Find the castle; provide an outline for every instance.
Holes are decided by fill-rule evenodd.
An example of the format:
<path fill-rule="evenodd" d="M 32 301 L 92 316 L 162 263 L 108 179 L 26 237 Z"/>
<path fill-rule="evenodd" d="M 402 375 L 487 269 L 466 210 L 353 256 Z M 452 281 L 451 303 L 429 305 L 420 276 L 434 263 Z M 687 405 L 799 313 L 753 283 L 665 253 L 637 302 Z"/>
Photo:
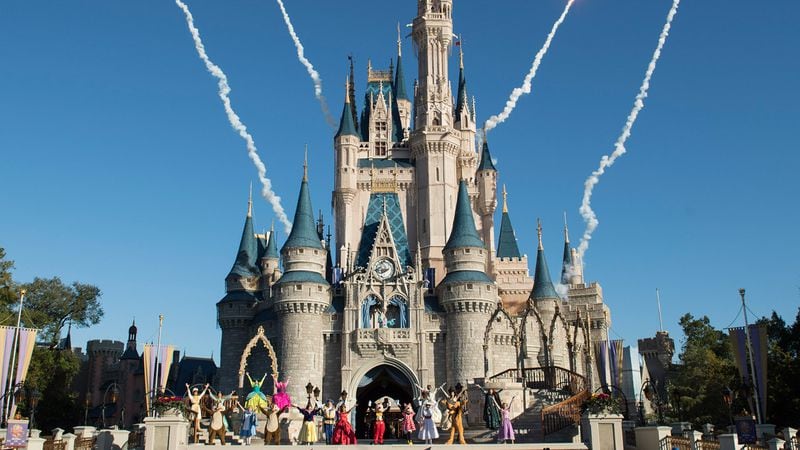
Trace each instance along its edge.
<path fill-rule="evenodd" d="M 306 383 L 321 388 L 323 398 L 337 398 L 344 389 L 362 405 L 384 394 L 405 402 L 419 395 L 420 386 L 473 382 L 510 369 L 557 366 L 586 377 L 591 385 L 598 377 L 592 344 L 607 339 L 610 315 L 598 283 L 584 283 L 582 263 L 570 245 L 566 228 L 561 276 L 553 283 L 545 258 L 541 224 L 538 228 L 539 242 L 533 278 L 529 273 L 528 259 L 518 248 L 503 189 L 499 240 L 495 246 L 495 222 L 498 199 L 498 172 L 485 139 L 479 146 L 474 103 L 468 96 L 463 52 L 459 52 L 459 72 L 455 92 L 451 88 L 449 64 L 453 46 L 452 0 L 419 0 L 411 34 L 418 62 L 418 74 L 412 90 L 407 90 L 401 44 L 398 37 L 396 62 L 387 70 L 376 70 L 369 63 L 361 113 L 357 111 L 354 70 L 351 65 L 339 127 L 334 138 L 334 176 L 333 199 L 335 242 L 314 216 L 307 173 L 303 174 L 291 232 L 279 251 L 276 233 L 254 234 L 250 205 L 235 262 L 226 279 L 226 294 L 217 304 L 218 322 L 222 331 L 219 382 L 223 392 L 240 386 L 240 356 L 260 326 L 274 347 L 281 379 L 290 379 L 288 389 L 293 398 L 306 399 Z M 259 347 L 248 358 L 247 369 L 255 378 L 270 371 L 271 357 Z"/>

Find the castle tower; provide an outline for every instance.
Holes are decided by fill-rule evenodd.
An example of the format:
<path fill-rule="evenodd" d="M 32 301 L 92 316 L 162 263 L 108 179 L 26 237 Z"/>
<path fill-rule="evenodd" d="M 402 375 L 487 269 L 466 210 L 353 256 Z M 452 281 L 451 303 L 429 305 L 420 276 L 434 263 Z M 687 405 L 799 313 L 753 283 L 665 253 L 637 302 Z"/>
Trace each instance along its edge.
<path fill-rule="evenodd" d="M 483 240 L 487 245 L 489 249 L 487 260 L 489 266 L 490 272 L 493 272 L 493 258 L 491 257 L 494 253 L 494 216 L 497 204 L 497 171 L 493 162 L 489 149 L 488 142 L 484 139 L 481 158 L 476 174 L 477 178 L 476 180 L 478 195 L 476 208 L 480 218 L 480 227 Z"/>
<path fill-rule="evenodd" d="M 565 215 L 564 234 L 564 247 L 562 259 L 561 284 L 569 286 L 583 283 L 582 267 L 579 261 L 576 249 L 570 248 L 569 234 Z"/>
<path fill-rule="evenodd" d="M 281 276 L 280 265 L 280 258 L 278 253 L 274 227 L 274 223 L 270 231 L 261 261 L 262 285 L 262 289 L 269 291 L 274 284 Z"/>
<path fill-rule="evenodd" d="M 417 238 L 420 244 L 424 267 L 434 267 L 440 275 L 444 268 L 442 252 L 450 232 L 449 227 L 453 222 L 458 185 L 458 172 L 457 161 L 461 151 L 461 137 L 454 132 L 453 123 L 454 108 L 448 73 L 448 59 L 452 37 L 452 0 L 419 0 L 418 5 L 418 15 L 412 23 L 412 34 L 418 54 L 418 84 L 415 95 L 414 129 L 410 138 L 411 154 L 416 163 L 415 182 L 418 200 L 417 219 Z"/>
<path fill-rule="evenodd" d="M 259 279 L 261 272 L 257 266 L 257 243 L 252 221 L 252 197 L 248 202 L 248 210 L 235 262 L 225 280 L 226 286 L 226 295 L 216 304 L 218 321 L 221 331 L 220 367 L 224 369 L 220 371 L 220 388 L 226 392 L 238 386 L 238 373 L 239 357 L 243 348 L 249 339 L 246 323 L 252 316 L 252 309 L 258 300 Z"/>
<path fill-rule="evenodd" d="M 142 391 L 143 385 L 141 376 L 136 373 L 139 366 L 140 358 L 137 348 L 137 328 L 134 320 L 128 331 L 128 338 L 125 349 L 120 358 L 119 363 L 119 372 L 118 381 L 120 391 L 120 395 L 118 403 L 119 407 L 117 413 L 117 418 L 122 419 L 120 412 L 124 411 L 124 422 L 122 425 L 126 427 L 134 423 L 134 419 L 143 417 L 142 404 Z"/>
<path fill-rule="evenodd" d="M 324 344 L 321 331 L 323 327 L 323 315 L 331 304 L 330 286 L 324 277 L 327 252 L 320 240 L 316 230 L 307 177 L 307 166 L 305 166 L 291 232 L 281 251 L 285 272 L 273 287 L 274 301 L 274 309 L 278 317 L 281 338 L 278 344 L 279 369 L 282 379 L 289 377 L 293 380 L 288 387 L 291 396 L 300 400 L 305 397 L 304 385 L 309 382 L 321 388 L 324 369 L 323 354 Z"/>
<path fill-rule="evenodd" d="M 444 259 L 448 274 L 438 286 L 439 303 L 446 312 L 447 346 L 447 380 L 452 383 L 461 382 L 473 382 L 474 378 L 483 376 L 483 355 L 484 331 L 487 323 L 498 302 L 497 290 L 493 281 L 486 273 L 486 249 L 476 230 L 470 201 L 468 196 L 466 181 L 461 181 L 459 185 L 458 197 L 452 231 L 444 249 Z"/>
<path fill-rule="evenodd" d="M 474 111 L 471 111 L 469 106 L 463 56 L 463 47 L 459 44 L 459 76 L 454 115 L 455 129 L 459 130 L 461 139 L 460 148 L 461 150 L 458 159 L 458 177 L 467 181 L 471 184 L 475 182 L 474 178 L 478 161 L 475 145 L 476 131 L 476 124 L 474 118 Z M 479 233 L 483 230 L 483 223 L 479 223 Z M 490 251 L 493 246 L 493 242 L 490 246 Z"/>
<path fill-rule="evenodd" d="M 349 242 L 348 237 L 355 234 L 358 227 L 358 218 L 356 214 L 347 214 L 356 206 L 354 202 L 357 192 L 358 171 L 357 166 L 360 138 L 353 118 L 355 114 L 355 106 L 351 103 L 352 91 L 351 82 L 348 78 L 344 104 L 339 127 L 334 139 L 335 156 L 334 193 L 334 205 L 336 229 L 336 243 L 343 244 Z M 337 257 L 337 261 L 342 267 L 346 267 L 347 255 L 340 253 Z"/>
<path fill-rule="evenodd" d="M 538 356 L 540 366 L 548 366 L 561 361 L 554 361 L 553 354 L 554 336 L 550 333 L 551 325 L 559 308 L 560 298 L 556 291 L 551 279 L 544 251 L 542 240 L 542 229 L 540 221 L 537 228 L 538 240 L 538 247 L 533 289 L 531 293 L 531 301 L 534 307 L 540 316 L 547 342 L 543 342 L 542 349 Z"/>
<path fill-rule="evenodd" d="M 398 133 L 399 140 L 404 140 L 407 136 L 407 132 L 411 126 L 411 113 L 412 105 L 406 90 L 406 85 L 402 62 L 402 44 L 399 26 L 398 23 L 397 58 L 397 65 L 395 71 L 395 75 L 393 87 L 394 89 L 394 96 L 397 107 L 401 129 Z"/>
<path fill-rule="evenodd" d="M 502 215 L 496 256 L 494 260 L 494 277 L 503 305 L 507 312 L 513 315 L 524 313 L 533 283 L 529 273 L 527 256 L 521 254 L 509 214 L 508 208 L 507 193 L 504 185 L 503 190 L 503 202 Z"/>

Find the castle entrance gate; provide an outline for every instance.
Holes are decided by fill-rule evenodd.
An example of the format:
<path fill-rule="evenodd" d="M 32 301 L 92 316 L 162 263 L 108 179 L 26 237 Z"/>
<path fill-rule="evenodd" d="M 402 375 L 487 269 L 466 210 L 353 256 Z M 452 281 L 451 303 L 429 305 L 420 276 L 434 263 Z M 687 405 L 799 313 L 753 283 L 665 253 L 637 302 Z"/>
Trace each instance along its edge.
<path fill-rule="evenodd" d="M 390 405 L 388 412 L 384 413 L 386 428 L 385 439 L 393 439 L 400 436 L 401 431 L 398 427 L 401 416 L 400 405 L 410 403 L 417 390 L 414 380 L 410 379 L 408 375 L 396 367 L 386 364 L 381 364 L 369 370 L 359 381 L 356 393 L 357 406 L 355 417 L 355 426 L 358 439 L 372 439 L 371 427 L 374 416 L 368 412 L 370 401 L 373 408 L 376 402 L 383 402 L 387 398 Z"/>

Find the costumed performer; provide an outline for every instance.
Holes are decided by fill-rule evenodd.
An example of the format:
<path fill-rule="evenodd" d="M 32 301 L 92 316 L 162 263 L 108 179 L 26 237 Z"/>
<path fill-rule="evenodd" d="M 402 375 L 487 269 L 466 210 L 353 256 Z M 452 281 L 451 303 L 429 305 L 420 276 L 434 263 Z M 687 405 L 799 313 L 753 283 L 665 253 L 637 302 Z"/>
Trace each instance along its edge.
<path fill-rule="evenodd" d="M 486 427 L 493 430 L 500 428 L 501 422 L 501 417 L 499 405 L 501 404 L 499 392 L 492 388 L 486 389 L 476 384 L 473 385 L 479 388 L 484 395 L 484 402 L 483 417 Z"/>
<path fill-rule="evenodd" d="M 190 403 L 191 419 L 193 426 L 194 443 L 198 443 L 200 427 L 200 421 L 202 417 L 201 406 L 201 400 L 206 394 L 209 388 L 209 384 L 205 384 L 202 393 L 198 393 L 198 387 L 191 388 L 187 382 L 186 386 L 187 392 L 191 392 L 187 397 Z"/>
<path fill-rule="evenodd" d="M 220 439 L 222 445 L 225 445 L 226 430 L 227 430 L 225 417 L 223 413 L 226 409 L 224 403 L 219 401 L 215 403 L 214 410 L 211 416 L 211 420 L 209 426 L 209 434 L 207 444 L 211 445 L 215 444 L 216 437 Z M 220 392 L 219 396 L 221 396 Z"/>
<path fill-rule="evenodd" d="M 374 408 L 372 410 L 374 414 L 373 429 L 373 444 L 384 444 L 383 439 L 385 431 L 385 424 L 383 415 L 384 413 L 384 405 L 381 403 L 376 403 Z"/>
<path fill-rule="evenodd" d="M 317 440 L 317 428 L 315 422 L 315 417 L 318 413 L 318 409 L 316 409 L 311 401 L 309 401 L 304 409 L 296 405 L 292 405 L 303 415 L 303 423 L 297 440 L 302 444 L 313 445 Z"/>
<path fill-rule="evenodd" d="M 344 404 L 338 408 L 338 420 L 334 429 L 332 441 L 333 445 L 353 445 L 357 444 L 355 433 L 349 420 L 349 416 L 351 412 L 357 405 L 356 403 L 348 410 Z"/>
<path fill-rule="evenodd" d="M 515 433 L 511 422 L 510 413 L 511 405 L 513 402 L 515 397 L 514 397 L 507 403 L 502 403 L 502 405 L 495 405 L 500 409 L 502 417 L 502 424 L 499 432 L 498 433 L 498 443 L 505 443 L 509 441 L 513 444 L 515 440 Z"/>
<path fill-rule="evenodd" d="M 402 414 L 403 414 L 402 423 L 402 429 L 405 435 L 408 444 L 411 445 L 413 442 L 412 438 L 412 434 L 416 429 L 414 418 L 415 414 L 412 407 L 411 403 L 405 404 Z"/>
<path fill-rule="evenodd" d="M 460 400 L 459 396 L 455 395 L 455 391 L 453 391 L 453 395 L 448 400 L 442 400 L 448 410 L 448 417 L 451 424 L 449 440 L 445 444 L 452 444 L 456 433 L 458 433 L 459 441 L 460 444 L 466 444 L 464 437 L 463 424 L 462 420 L 463 416 L 464 406 Z"/>
<path fill-rule="evenodd" d="M 285 382 L 280 382 L 275 374 L 273 374 L 274 387 L 273 402 L 281 410 L 287 408 L 292 405 L 290 395 L 286 391 L 289 380 L 288 376 Z"/>
<path fill-rule="evenodd" d="M 264 409 L 268 406 L 267 398 L 261 390 L 264 380 L 266 377 L 266 372 L 260 381 L 254 381 L 248 373 L 246 373 L 248 379 L 253 390 L 247 395 L 245 403 L 245 408 L 251 409 L 254 412 Z"/>
<path fill-rule="evenodd" d="M 281 430 L 279 417 L 280 409 L 272 402 L 267 409 L 263 411 L 266 416 L 266 423 L 264 433 L 264 441 L 265 445 L 269 445 L 272 443 L 279 446 L 281 439 Z"/>
<path fill-rule="evenodd" d="M 423 420 L 419 432 L 419 439 L 424 440 L 425 444 L 431 445 L 433 440 L 439 438 L 438 429 L 437 431 L 436 423 L 433 418 L 434 406 L 432 402 L 428 401 L 423 404 L 421 416 Z"/>
<path fill-rule="evenodd" d="M 336 409 L 332 401 L 334 400 L 328 399 L 325 405 L 321 408 L 323 419 L 324 432 L 326 444 L 331 445 L 335 426 L 336 422 Z"/>
<path fill-rule="evenodd" d="M 251 408 L 247 407 L 243 414 L 241 430 L 239 436 L 245 439 L 245 444 L 250 446 L 252 437 L 256 435 L 257 425 L 257 417 Z"/>

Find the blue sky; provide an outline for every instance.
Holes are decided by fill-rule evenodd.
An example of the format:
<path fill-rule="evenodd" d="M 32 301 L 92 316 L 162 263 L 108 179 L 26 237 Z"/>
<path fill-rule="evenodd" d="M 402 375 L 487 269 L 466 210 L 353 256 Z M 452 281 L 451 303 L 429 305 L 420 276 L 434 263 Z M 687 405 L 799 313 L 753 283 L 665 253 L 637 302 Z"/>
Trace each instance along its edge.
<path fill-rule="evenodd" d="M 0 5 L 0 202 L 0 244 L 16 262 L 15 278 L 24 282 L 38 275 L 96 284 L 102 289 L 106 315 L 100 325 L 73 333 L 76 344 L 95 338 L 125 339 L 128 324 L 135 316 L 141 342 L 156 340 L 158 313 L 165 314 L 164 340 L 196 356 L 220 355 L 214 305 L 224 294 L 224 278 L 233 262 L 246 209 L 248 184 L 257 179 L 243 142 L 229 126 L 216 93 L 216 83 L 198 59 L 182 13 L 173 2 L 56 2 L 5 0 Z M 613 319 L 612 335 L 632 342 L 658 329 L 654 290 L 660 287 L 666 328 L 678 338 L 677 318 L 685 312 L 710 316 L 715 326 L 726 327 L 737 316 L 739 287 L 747 288 L 751 311 L 762 316 L 775 309 L 791 322 L 800 302 L 800 276 L 796 172 L 800 167 L 797 131 L 800 124 L 798 1 L 684 0 L 627 150 L 596 187 L 592 204 L 601 221 L 586 257 L 586 278 L 601 282 Z M 490 140 L 502 183 L 508 185 L 511 216 L 523 252 L 534 255 L 536 217 L 543 219 L 547 256 L 554 272 L 560 267 L 562 212 L 566 210 L 574 243 L 584 227 L 577 212 L 585 179 L 615 142 L 632 104 L 671 2 L 667 0 L 577 0 L 540 68 L 531 95 L 524 96 L 510 119 L 492 132 Z M 275 1 L 188 1 L 210 56 L 228 74 L 233 105 L 253 135 L 277 192 L 292 212 L 300 180 L 304 144 L 309 144 L 312 203 L 330 219 L 332 134 L 313 95 L 313 85 L 298 60 Z M 455 31 L 463 35 L 469 92 L 477 97 L 479 121 L 501 110 L 511 89 L 519 84 L 565 2 L 560 0 L 468 2 L 455 1 Z M 325 93 L 337 118 L 341 108 L 349 52 L 356 58 L 359 99 L 364 86 L 367 58 L 380 68 L 395 56 L 396 23 L 409 23 L 417 11 L 413 0 L 329 2 L 290 0 L 285 3 L 310 58 L 322 76 Z M 267 202 L 255 203 L 256 228 L 268 228 L 274 216 Z M 404 39 L 407 88 L 415 77 L 411 43 Z"/>

